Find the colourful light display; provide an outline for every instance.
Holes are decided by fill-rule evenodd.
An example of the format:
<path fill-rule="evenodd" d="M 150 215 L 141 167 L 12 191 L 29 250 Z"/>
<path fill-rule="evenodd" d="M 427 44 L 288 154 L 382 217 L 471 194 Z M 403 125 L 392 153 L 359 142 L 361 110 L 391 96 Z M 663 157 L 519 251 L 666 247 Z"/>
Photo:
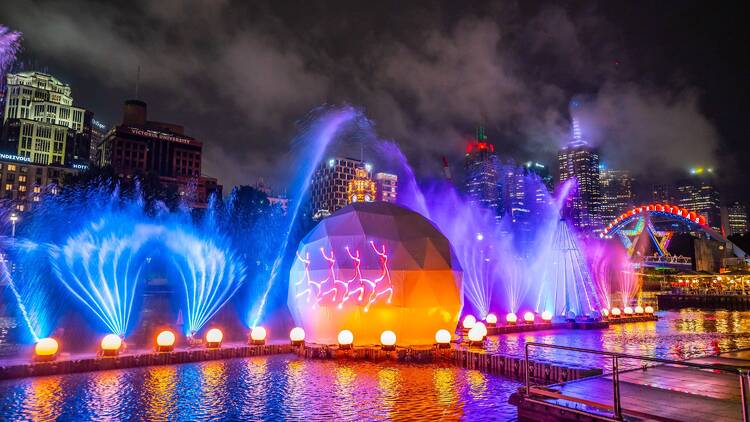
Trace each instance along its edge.
<path fill-rule="evenodd" d="M 387 330 L 398 333 L 399 344 L 410 345 L 434 344 L 435 331 L 456 325 L 461 307 L 461 273 L 449 242 L 431 223 L 419 214 L 393 204 L 381 202 L 364 202 L 353 204 L 324 219 L 301 243 L 294 263 L 290 271 L 288 303 L 297 325 L 303 328 L 308 342 L 323 344 L 337 344 L 337 334 L 345 328 L 355 333 L 356 344 L 380 344 L 380 335 Z"/>
<path fill-rule="evenodd" d="M 356 168 L 354 178 L 349 182 L 347 190 L 347 198 L 349 203 L 360 202 L 370 202 L 375 200 L 376 196 L 376 183 L 369 177 L 367 169 L 363 168 Z"/>

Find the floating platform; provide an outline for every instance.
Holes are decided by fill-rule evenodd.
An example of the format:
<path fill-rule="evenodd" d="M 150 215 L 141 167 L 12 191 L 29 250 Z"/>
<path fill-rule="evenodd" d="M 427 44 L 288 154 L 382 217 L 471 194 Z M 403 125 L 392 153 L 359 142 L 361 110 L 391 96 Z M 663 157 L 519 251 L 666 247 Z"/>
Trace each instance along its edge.
<path fill-rule="evenodd" d="M 28 360 L 15 359 L 8 364 L 0 367 L 0 380 L 27 377 L 66 374 L 159 365 L 168 365 L 204 361 L 268 355 L 292 353 L 292 345 L 287 344 L 272 344 L 256 346 L 240 345 L 230 345 L 216 349 L 185 349 L 168 352 L 141 351 L 127 352 L 116 357 L 99 357 L 92 355 L 63 355 L 50 362 L 32 362 Z"/>
<path fill-rule="evenodd" d="M 686 308 L 709 309 L 750 310 L 750 295 L 711 295 L 689 294 L 661 294 L 657 296 L 657 302 L 660 309 L 679 309 Z"/>
<path fill-rule="evenodd" d="M 399 347 L 392 351 L 385 351 L 378 345 L 366 346 L 359 346 L 344 350 L 335 345 L 325 345 L 310 344 L 296 350 L 300 356 L 312 359 L 357 359 L 373 361 L 391 360 L 401 362 L 430 363 L 439 361 L 452 363 L 465 368 L 478 370 L 485 373 L 500 375 L 520 380 L 525 379 L 526 365 L 523 357 L 509 356 L 487 351 L 480 347 L 467 347 L 460 344 L 453 344 L 447 349 L 439 349 L 433 346 L 415 347 Z M 597 368 L 588 368 L 565 363 L 542 361 L 531 361 L 528 369 L 531 377 L 535 382 L 547 384 L 563 382 L 602 374 L 602 370 Z"/>

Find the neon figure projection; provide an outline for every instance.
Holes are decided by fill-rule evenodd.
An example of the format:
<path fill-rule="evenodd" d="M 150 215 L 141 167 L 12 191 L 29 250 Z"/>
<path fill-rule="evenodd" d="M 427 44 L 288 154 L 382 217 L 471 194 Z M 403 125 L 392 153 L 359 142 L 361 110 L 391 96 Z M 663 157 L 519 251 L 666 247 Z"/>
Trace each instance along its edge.
<path fill-rule="evenodd" d="M 311 303 L 314 308 L 327 298 L 327 303 L 335 305 L 340 310 L 354 296 L 358 304 L 364 304 L 363 311 L 368 312 L 371 306 L 382 296 L 388 295 L 385 303 L 390 304 L 393 296 L 393 289 L 388 266 L 388 257 L 384 243 L 379 250 L 371 240 L 369 243 L 373 251 L 378 256 L 381 268 L 381 273 L 378 277 L 371 280 L 363 277 L 361 269 L 362 260 L 358 249 L 352 254 L 349 247 L 345 247 L 348 257 L 354 263 L 353 277 L 345 282 L 336 278 L 335 269 L 336 262 L 333 251 L 328 255 L 322 247 L 320 250 L 322 257 L 328 262 L 329 270 L 327 278 L 319 282 L 312 280 L 310 274 L 310 262 L 309 253 L 305 253 L 305 259 L 297 252 L 297 258 L 304 266 L 304 277 L 295 283 L 295 287 L 302 285 L 308 287 L 296 294 L 296 298 L 305 297 L 307 303 Z M 325 291 L 321 290 L 325 284 L 332 284 L 332 288 Z M 363 301 L 366 295 L 367 300 Z"/>

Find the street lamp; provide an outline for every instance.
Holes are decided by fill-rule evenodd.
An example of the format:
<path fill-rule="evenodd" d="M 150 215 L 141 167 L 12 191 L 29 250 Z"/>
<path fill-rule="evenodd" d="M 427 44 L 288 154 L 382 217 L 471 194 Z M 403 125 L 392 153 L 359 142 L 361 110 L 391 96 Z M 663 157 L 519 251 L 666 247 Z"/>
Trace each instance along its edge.
<path fill-rule="evenodd" d="M 16 227 L 16 223 L 18 220 L 18 216 L 14 211 L 12 214 L 11 212 L 10 220 L 12 224 L 12 236 L 14 239 L 15 235 Z"/>

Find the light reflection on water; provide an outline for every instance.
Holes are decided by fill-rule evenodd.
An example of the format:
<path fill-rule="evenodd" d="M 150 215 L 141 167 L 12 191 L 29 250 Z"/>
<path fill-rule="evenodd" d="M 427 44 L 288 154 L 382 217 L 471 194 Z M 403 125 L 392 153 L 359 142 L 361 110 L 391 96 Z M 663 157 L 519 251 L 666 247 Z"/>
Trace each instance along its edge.
<path fill-rule="evenodd" d="M 684 360 L 742 348 L 750 347 L 750 311 L 699 311 L 687 309 L 681 311 L 659 312 L 660 320 L 655 322 L 645 322 L 614 325 L 605 330 L 553 330 L 508 334 L 491 338 L 486 346 L 488 350 L 510 355 L 523 356 L 525 342 L 537 342 L 655 357 Z M 530 348 L 531 355 L 539 359 L 577 364 L 581 366 L 611 369 L 611 359 L 601 356 L 556 350 L 545 348 Z M 640 366 L 640 362 L 628 360 L 621 363 L 625 368 Z"/>
<path fill-rule="evenodd" d="M 396 420 L 427 419 L 514 420 L 516 409 L 507 403 L 508 397 L 520 386 L 519 382 L 450 365 L 416 365 L 345 361 L 303 360 L 290 355 L 284 355 L 121 370 L 13 380 L 0 382 L 0 420 L 34 419 L 39 420 L 227 420 Z M 605 330 L 565 330 L 510 334 L 489 339 L 488 349 L 522 356 L 525 341 L 543 342 L 651 356 L 684 359 L 750 346 L 750 312 L 684 310 L 677 312 L 663 312 L 660 321 L 617 325 Z M 595 355 L 572 354 L 540 348 L 536 353 L 538 358 L 568 362 L 585 366 L 610 368 L 611 361 Z M 638 366 L 639 362 L 623 362 L 624 366 Z"/>
<path fill-rule="evenodd" d="M 291 355 L 272 356 L 87 373 L 4 381 L 0 382 L 0 420 L 34 419 L 39 420 L 228 420 L 397 420 L 430 419 L 513 420 L 516 409 L 507 404 L 508 396 L 521 385 L 517 382 L 448 365 L 422 365 L 362 362 L 339 362 L 319 360 L 303 360 Z"/>

